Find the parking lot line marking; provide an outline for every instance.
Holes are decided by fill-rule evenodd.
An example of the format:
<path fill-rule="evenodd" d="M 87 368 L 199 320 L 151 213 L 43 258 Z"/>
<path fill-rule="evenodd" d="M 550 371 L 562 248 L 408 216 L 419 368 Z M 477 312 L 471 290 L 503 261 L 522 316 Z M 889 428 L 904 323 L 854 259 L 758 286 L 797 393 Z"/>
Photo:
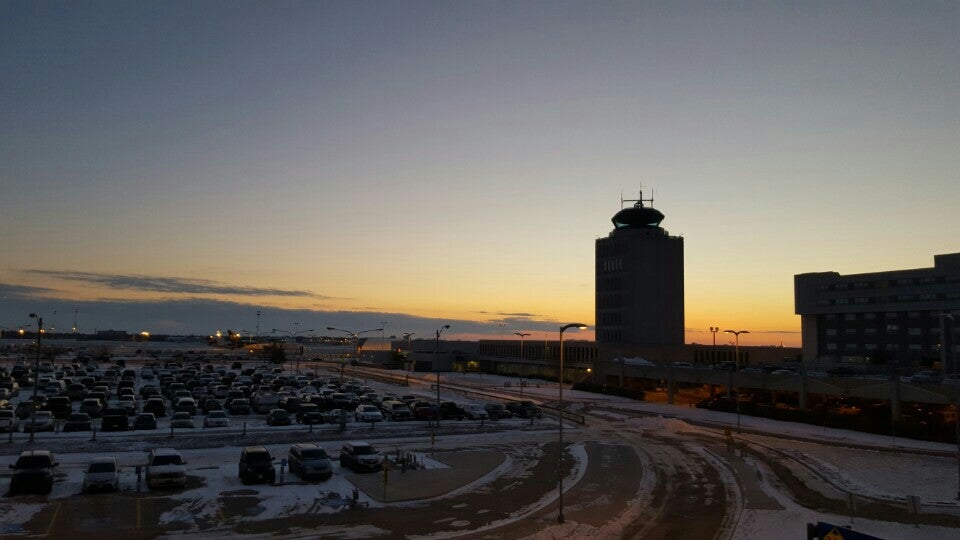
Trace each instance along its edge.
<path fill-rule="evenodd" d="M 45 534 L 45 536 L 49 536 L 55 523 L 57 517 L 62 504 L 58 502 Z"/>

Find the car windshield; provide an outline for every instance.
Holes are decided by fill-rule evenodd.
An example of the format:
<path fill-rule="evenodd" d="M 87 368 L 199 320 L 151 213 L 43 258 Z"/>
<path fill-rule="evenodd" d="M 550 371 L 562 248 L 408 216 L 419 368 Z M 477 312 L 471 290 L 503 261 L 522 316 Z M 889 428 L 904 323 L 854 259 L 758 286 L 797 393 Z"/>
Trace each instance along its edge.
<path fill-rule="evenodd" d="M 272 458 L 268 452 L 251 452 L 246 455 L 246 459 L 251 462 L 262 463 L 271 462 Z"/>
<path fill-rule="evenodd" d="M 226 414 L 222 412 L 216 411 L 214 411 L 209 414 L 210 419 L 211 418 L 225 418 Z"/>
<path fill-rule="evenodd" d="M 358 455 L 372 455 L 377 453 L 375 449 L 371 446 L 368 445 L 364 446 L 354 446 L 354 453 Z"/>
<path fill-rule="evenodd" d="M 314 449 L 304 450 L 300 453 L 304 459 L 319 459 L 328 458 L 327 454 L 324 449 L 320 448 Z"/>
<path fill-rule="evenodd" d="M 273 416 L 279 418 L 285 418 L 289 416 L 289 413 L 285 410 L 274 410 L 272 413 Z"/>
<path fill-rule="evenodd" d="M 16 468 L 36 468 L 49 467 L 51 462 L 50 458 L 47 456 L 36 456 L 32 455 L 30 456 L 23 456 L 19 458 L 16 464 Z"/>
<path fill-rule="evenodd" d="M 153 466 L 176 465 L 182 465 L 183 463 L 181 456 L 177 455 L 159 455 L 154 457 L 152 464 Z"/>
<path fill-rule="evenodd" d="M 111 461 L 112 462 L 95 462 L 90 464 L 87 471 L 89 473 L 100 473 L 113 472 L 116 470 L 115 463 Z"/>

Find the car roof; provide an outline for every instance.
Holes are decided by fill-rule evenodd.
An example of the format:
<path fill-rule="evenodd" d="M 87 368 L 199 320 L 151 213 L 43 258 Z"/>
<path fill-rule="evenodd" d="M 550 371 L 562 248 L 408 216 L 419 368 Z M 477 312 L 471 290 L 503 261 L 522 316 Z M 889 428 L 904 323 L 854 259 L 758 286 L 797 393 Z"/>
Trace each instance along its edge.
<path fill-rule="evenodd" d="M 172 455 L 179 454 L 178 450 L 171 448 L 157 448 L 152 450 L 154 455 Z"/>
<path fill-rule="evenodd" d="M 27 451 L 22 451 L 19 457 L 40 456 L 52 456 L 52 452 L 48 450 L 29 450 Z"/>
<path fill-rule="evenodd" d="M 95 457 L 91 459 L 91 463 L 109 463 L 116 462 L 116 458 L 111 456 L 108 456 L 104 457 Z"/>
<path fill-rule="evenodd" d="M 270 453 L 264 446 L 249 446 L 243 448 L 243 452 L 250 453 Z"/>

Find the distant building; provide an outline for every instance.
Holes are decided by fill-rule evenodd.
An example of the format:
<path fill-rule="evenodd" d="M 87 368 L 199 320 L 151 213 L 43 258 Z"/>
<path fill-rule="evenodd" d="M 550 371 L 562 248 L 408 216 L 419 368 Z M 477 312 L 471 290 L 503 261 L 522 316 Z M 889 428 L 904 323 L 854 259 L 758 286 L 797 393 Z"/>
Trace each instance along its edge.
<path fill-rule="evenodd" d="M 596 340 L 601 347 L 623 345 L 682 347 L 684 343 L 684 277 L 683 238 L 671 235 L 659 226 L 665 215 L 651 207 L 643 205 L 653 200 L 644 200 L 642 194 L 633 207 L 622 209 L 612 218 L 614 229 L 607 237 L 597 239 L 595 257 L 595 310 Z"/>
<path fill-rule="evenodd" d="M 935 255 L 934 267 L 840 276 L 837 272 L 806 273 L 795 276 L 795 312 L 801 316 L 803 348 L 803 360 L 807 362 L 818 361 L 864 363 L 892 363 L 930 366 L 939 361 L 946 369 L 960 351 L 956 343 L 957 331 L 956 323 L 960 317 L 960 253 Z M 942 316 L 944 312 L 954 318 Z"/>

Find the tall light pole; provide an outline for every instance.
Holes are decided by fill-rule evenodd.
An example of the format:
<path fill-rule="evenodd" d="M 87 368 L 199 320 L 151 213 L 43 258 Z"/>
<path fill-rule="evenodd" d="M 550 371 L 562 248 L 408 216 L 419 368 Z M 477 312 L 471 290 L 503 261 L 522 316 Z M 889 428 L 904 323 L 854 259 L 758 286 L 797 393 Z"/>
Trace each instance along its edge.
<path fill-rule="evenodd" d="M 713 326 L 709 327 L 710 332 L 711 331 L 713 339 L 712 358 L 712 365 L 717 365 L 716 350 L 716 333 L 720 330 L 719 327 L 714 327 Z"/>
<path fill-rule="evenodd" d="M 563 414 L 564 410 L 563 401 L 563 375 L 564 367 L 563 344 L 563 335 L 566 330 L 573 328 L 584 329 L 588 327 L 581 323 L 571 323 L 560 327 L 559 336 L 559 421 L 559 446 L 557 463 L 559 502 L 558 520 L 559 524 L 564 522 L 563 504 L 563 474 L 562 465 L 564 452 L 563 441 Z"/>
<path fill-rule="evenodd" d="M 723 332 L 735 335 L 735 370 L 737 382 L 736 395 L 737 429 L 738 434 L 741 433 L 741 413 L 739 391 L 739 374 L 740 366 L 739 343 L 739 335 L 749 333 L 749 330 L 742 330 L 736 331 L 727 329 Z"/>
<path fill-rule="evenodd" d="M 298 335 L 312 332 L 315 330 L 302 330 L 292 331 L 284 329 L 278 329 L 274 328 L 271 333 L 282 333 L 286 334 L 291 337 L 291 338 L 296 346 L 296 338 Z M 299 373 L 299 363 L 303 353 L 298 353 L 296 364 L 296 372 Z M 295 328 L 298 328 L 300 323 L 296 321 L 294 324 Z"/>
<path fill-rule="evenodd" d="M 366 333 L 382 331 L 382 328 L 371 329 L 355 332 L 328 326 L 326 329 L 329 331 L 336 331 L 345 333 L 351 336 L 354 346 L 354 354 L 357 359 L 358 364 L 359 362 L 359 336 Z M 342 363 L 341 368 L 341 384 L 343 377 L 343 369 L 344 365 Z"/>
<path fill-rule="evenodd" d="M 450 324 L 446 324 L 436 330 L 435 339 L 435 361 L 434 361 L 436 373 L 437 405 L 437 415 L 436 424 L 439 429 L 440 423 L 440 388 L 441 384 L 440 379 L 439 348 L 439 338 L 445 329 L 450 329 Z"/>
<path fill-rule="evenodd" d="M 504 338 L 504 329 L 507 323 L 503 322 L 499 322 L 498 325 L 500 328 L 500 336 L 502 342 Z"/>
<path fill-rule="evenodd" d="M 515 332 L 512 334 L 519 336 L 521 341 L 520 346 L 520 351 L 521 369 L 525 368 L 523 367 L 524 354 L 524 337 L 532 335 L 529 333 Z M 523 384 L 523 375 L 521 371 L 520 382 L 520 394 L 522 398 L 524 385 Z"/>
<path fill-rule="evenodd" d="M 409 386 L 409 381 L 410 371 L 415 370 L 415 362 L 411 359 L 408 358 L 406 369 L 406 385 Z M 406 340 L 408 347 L 407 352 L 408 356 L 412 354 L 411 347 L 411 339 L 415 332 L 406 332 L 402 334 L 402 338 Z"/>
<path fill-rule="evenodd" d="M 79 333 L 79 326 L 78 321 L 79 307 L 75 307 L 74 312 L 75 317 L 74 318 L 73 333 L 75 334 Z"/>
<path fill-rule="evenodd" d="M 380 324 L 381 326 L 380 331 L 381 335 L 381 339 L 383 340 L 385 336 L 384 335 L 384 330 L 387 323 L 386 321 L 381 321 Z"/>
<path fill-rule="evenodd" d="M 258 343 L 260 340 L 260 324 L 262 311 L 258 309 L 256 312 L 257 321 L 256 326 L 256 336 Z"/>
<path fill-rule="evenodd" d="M 35 428 L 35 417 L 38 386 L 39 386 L 39 365 L 41 356 L 41 352 L 43 329 L 43 318 L 34 313 L 30 313 L 28 317 L 37 319 L 37 346 L 34 371 L 34 382 L 31 405 L 31 430 L 29 440 L 32 444 L 34 440 Z"/>

